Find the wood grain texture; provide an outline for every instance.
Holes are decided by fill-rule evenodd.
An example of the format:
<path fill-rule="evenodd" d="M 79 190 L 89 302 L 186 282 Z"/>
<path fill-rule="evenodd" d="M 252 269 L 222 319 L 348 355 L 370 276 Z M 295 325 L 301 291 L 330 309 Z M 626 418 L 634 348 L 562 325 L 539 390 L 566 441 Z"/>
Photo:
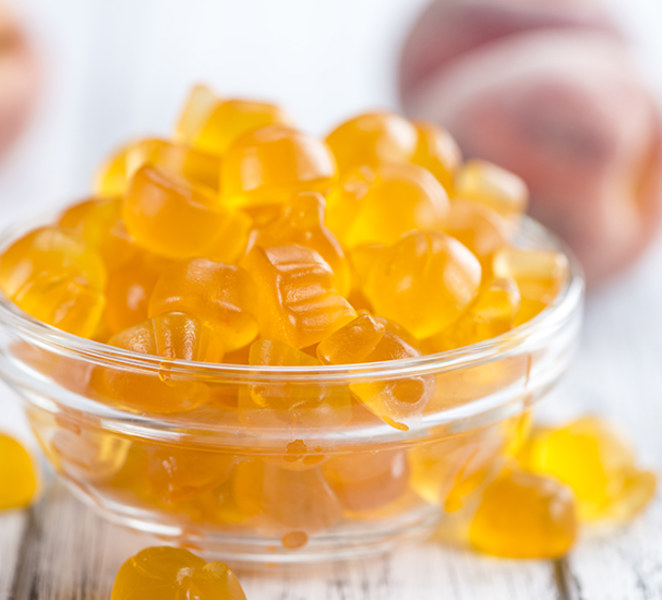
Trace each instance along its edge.
<path fill-rule="evenodd" d="M 420 600 L 442 592 L 447 599 L 467 600 L 485 597 L 494 600 L 564 600 L 558 592 L 553 565 L 546 562 L 519 562 L 495 560 L 447 548 L 434 542 L 409 547 L 384 558 L 333 565 L 328 567 L 244 569 L 238 566 L 237 571 L 250 600 Z M 4 576 L 9 583 L 0 598 L 16 600 L 108 600 L 115 574 L 123 561 L 140 549 L 159 542 L 105 522 L 71 496 L 60 483 L 55 483 L 39 503 L 27 514 L 23 553 L 14 577 L 9 569 Z M 20 531 L 15 537 L 20 541 Z"/>
<path fill-rule="evenodd" d="M 22 540 L 23 540 L 27 517 L 24 511 L 12 511 L 0 516 L 0 599 L 10 598 L 10 591 L 14 583 L 14 576 L 19 559 Z"/>

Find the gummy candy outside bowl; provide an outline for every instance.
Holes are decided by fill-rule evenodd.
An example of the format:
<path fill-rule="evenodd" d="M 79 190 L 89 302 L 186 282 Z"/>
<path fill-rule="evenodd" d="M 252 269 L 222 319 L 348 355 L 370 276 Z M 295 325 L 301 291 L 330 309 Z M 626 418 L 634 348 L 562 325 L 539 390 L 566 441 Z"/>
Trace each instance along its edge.
<path fill-rule="evenodd" d="M 406 540 L 427 536 L 445 517 L 470 515 L 484 486 L 523 440 L 534 404 L 549 391 L 569 364 L 578 336 L 582 310 L 583 278 L 571 255 L 568 278 L 556 300 L 534 319 L 499 337 L 458 350 L 383 363 L 310 367 L 282 367 L 166 361 L 70 335 L 31 318 L 5 298 L 0 296 L 0 374 L 19 394 L 31 425 L 49 461 L 76 494 L 110 520 L 236 562 L 302 563 L 348 559 L 387 551 Z M 387 393 L 394 386 L 427 392 L 431 398 L 425 412 L 404 431 L 381 422 L 356 399 L 355 390 Z M 186 411 L 155 414 L 136 410 L 136 398 L 161 394 L 165 398 L 185 398 Z M 530 219 L 525 219 L 520 245 L 566 251 L 550 233 Z M 9 232 L 0 241 L 3 248 L 16 236 Z"/>

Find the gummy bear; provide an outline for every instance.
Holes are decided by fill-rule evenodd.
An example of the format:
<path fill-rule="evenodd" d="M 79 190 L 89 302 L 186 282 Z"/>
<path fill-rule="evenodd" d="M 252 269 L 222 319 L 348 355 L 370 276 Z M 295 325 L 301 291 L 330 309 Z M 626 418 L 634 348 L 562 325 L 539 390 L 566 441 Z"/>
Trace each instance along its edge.
<path fill-rule="evenodd" d="M 224 155 L 231 144 L 242 135 L 255 129 L 271 125 L 291 125 L 291 119 L 280 107 L 268 103 L 237 99 L 222 99 L 216 96 L 213 91 L 203 85 L 197 85 L 193 89 L 187 101 L 176 128 L 177 138 L 205 151 L 218 155 Z"/>
<path fill-rule="evenodd" d="M 176 503 L 185 499 L 216 487 L 230 479 L 234 465 L 238 462 L 237 456 L 172 445 L 154 445 L 147 448 L 148 462 L 148 479 L 151 487 L 164 502 Z"/>
<path fill-rule="evenodd" d="M 262 426 L 317 427 L 332 427 L 344 424 L 351 418 L 351 398 L 345 385 L 324 385 L 296 380 L 279 383 L 270 380 L 261 385 L 243 386 L 240 391 L 239 402 L 240 418 L 244 424 Z M 249 353 L 249 365 L 319 367 L 322 363 L 313 357 L 283 342 L 275 340 L 259 339 L 251 345 Z"/>
<path fill-rule="evenodd" d="M 236 576 L 229 567 L 219 562 L 208 563 L 185 549 L 166 547 L 152 547 L 143 550 L 126 561 L 118 571 L 111 595 L 111 600 L 181 600 L 185 599 L 196 600 L 247 600 Z"/>
<path fill-rule="evenodd" d="M 349 511 L 357 512 L 378 508 L 399 498 L 407 489 L 409 478 L 409 471 L 406 454 L 401 450 L 383 450 L 379 451 L 356 452 L 331 457 L 321 467 L 326 479 L 345 509 Z"/>
<path fill-rule="evenodd" d="M 286 469 L 266 461 L 253 458 L 238 464 L 234 488 L 235 498 L 242 511 L 256 519 L 259 528 L 266 533 L 287 534 L 293 532 L 301 532 L 309 534 L 329 528 L 342 519 L 342 507 L 322 473 L 319 467 L 302 470 Z"/>
<path fill-rule="evenodd" d="M 511 558 L 557 558 L 565 554 L 573 545 L 577 534 L 577 519 L 573 496 L 568 488 L 554 479 L 512 469 L 507 467 L 483 492 L 479 505 L 470 525 L 469 536 L 472 546 L 480 552 Z"/>
<path fill-rule="evenodd" d="M 450 206 L 445 190 L 428 171 L 415 165 L 402 163 L 380 165 L 375 167 L 363 166 L 349 172 L 328 195 L 327 224 L 346 247 L 352 248 L 360 244 L 390 244 L 396 242 L 401 235 L 413 229 L 442 230 Z"/>
<path fill-rule="evenodd" d="M 249 249 L 254 245 L 266 247 L 292 243 L 313 248 L 329 265 L 334 272 L 335 287 L 340 294 L 347 297 L 351 286 L 351 274 L 349 264 L 342 247 L 331 232 L 324 225 L 325 202 L 323 196 L 317 193 L 303 192 L 293 196 L 287 203 L 277 206 L 275 212 L 258 222 L 249 240 Z"/>
<path fill-rule="evenodd" d="M 521 305 L 515 319 L 516 326 L 529 320 L 538 314 L 556 298 L 565 282 L 568 274 L 568 261 L 565 255 L 558 252 L 543 250 L 534 250 L 505 247 L 500 250 L 494 255 L 492 268 L 495 278 L 513 278 L 518 286 L 521 299 Z"/>
<path fill-rule="evenodd" d="M 109 274 L 106 290 L 106 307 L 104 315 L 105 324 L 110 335 L 118 333 L 147 319 L 149 299 L 159 277 L 171 262 L 167 260 L 142 251 L 138 251 L 132 258 L 125 262 L 123 268 L 115 270 Z"/>
<path fill-rule="evenodd" d="M 402 236 L 397 242 L 380 250 L 363 276 L 363 292 L 377 314 L 401 325 L 419 339 L 431 336 L 454 322 L 477 296 L 481 280 L 481 266 L 475 256 L 457 240 L 443 233 L 412 231 Z"/>
<path fill-rule="evenodd" d="M 375 167 L 382 163 L 408 163 L 417 150 L 418 134 L 415 127 L 403 117 L 389 112 L 376 112 L 359 115 L 341 124 L 327 136 L 326 142 L 332 150 L 341 174 L 362 165 Z"/>
<path fill-rule="evenodd" d="M 253 317 L 247 310 L 248 298 L 251 293 L 251 280 L 242 268 L 202 258 L 194 258 L 175 263 L 164 271 L 154 287 L 150 300 L 148 313 L 151 318 L 164 313 L 176 311 L 188 313 L 195 316 L 202 321 L 209 330 L 215 332 L 227 352 L 231 352 L 250 343 L 257 336 L 257 325 Z"/>
<path fill-rule="evenodd" d="M 515 318 L 520 307 L 520 297 L 518 287 L 512 279 L 493 279 L 488 285 L 481 290 L 477 298 L 455 322 L 437 334 L 425 341 L 425 349 L 431 353 L 445 351 L 481 342 L 500 335 L 513 328 Z"/>
<path fill-rule="evenodd" d="M 335 280 L 333 271 L 316 251 L 300 245 L 292 244 L 263 248 L 255 245 L 240 263 L 253 278 L 255 290 L 255 313 L 262 337 L 281 341 L 297 348 L 305 348 L 316 343 L 354 318 L 356 314 L 353 308 L 334 288 Z"/>
<path fill-rule="evenodd" d="M 129 150 L 126 156 L 126 169 L 127 183 L 138 168 L 145 166 L 152 166 L 166 173 L 184 178 L 192 183 L 204 186 L 215 192 L 218 191 L 221 162 L 217 156 L 186 145 L 159 139 L 153 139 L 139 142 Z"/>
<path fill-rule="evenodd" d="M 12 244 L 0 257 L 0 286 L 6 295 L 27 313 L 46 323 L 83 337 L 91 337 L 97 328 L 105 304 L 104 289 L 106 281 L 106 270 L 98 254 L 87 247 L 83 241 L 67 230 L 56 227 L 43 227 L 33 231 Z"/>
<path fill-rule="evenodd" d="M 455 197 L 467 200 L 471 200 L 485 205 L 494 210 L 512 223 L 516 223 L 525 211 L 528 201 L 528 189 L 523 180 L 516 175 L 489 162 L 478 160 L 470 160 L 463 165 L 456 174 L 454 185 Z"/>
<path fill-rule="evenodd" d="M 45 449 L 55 465 L 65 473 L 76 480 L 80 480 L 98 485 L 110 483 L 115 475 L 122 469 L 127 458 L 131 442 L 125 438 L 94 428 L 84 426 L 77 420 L 60 416 L 57 420 L 58 429 L 54 433 L 50 445 Z"/>
<path fill-rule="evenodd" d="M 630 518 L 642 510 L 654 494 L 656 487 L 656 477 L 652 472 L 638 469 L 631 447 L 619 433 L 602 420 L 594 417 L 583 417 L 560 427 L 535 429 L 520 458 L 523 465 L 534 472 L 552 476 L 569 486 L 575 494 L 580 519 L 588 521 L 602 519 L 624 520 Z"/>
<path fill-rule="evenodd" d="M 39 487 L 39 480 L 34 462 L 26 449 L 15 439 L 0 432 L 0 510 L 4 510 L 24 507 L 30 504 L 36 495 Z"/>
<path fill-rule="evenodd" d="M 159 315 L 113 336 L 108 343 L 114 346 L 144 354 L 160 356 L 165 359 L 160 365 L 159 371 L 152 374 L 133 372 L 124 368 L 115 369 L 104 367 L 97 372 L 94 386 L 100 394 L 119 404 L 133 409 L 166 414 L 190 410 L 209 400 L 209 388 L 202 383 L 191 380 L 189 375 L 178 378 L 176 373 L 170 373 L 170 362 L 179 359 L 189 361 L 219 361 L 222 354 L 219 342 L 199 320 L 187 314 L 173 312 Z"/>
<path fill-rule="evenodd" d="M 336 165 L 329 148 L 321 141 L 300 131 L 280 125 L 272 125 L 249 132 L 236 140 L 228 149 L 222 163 L 221 176 L 222 198 L 227 205 L 241 207 L 285 202 L 295 191 L 313 191 L 324 193 L 329 189 L 336 176 Z"/>
<path fill-rule="evenodd" d="M 491 269 L 491 263 L 494 253 L 508 244 L 510 233 L 508 224 L 500 215 L 490 208 L 482 204 L 468 200 L 456 199 L 451 202 L 446 224 L 444 231 L 465 245 L 481 262 L 484 269 Z"/>
<path fill-rule="evenodd" d="M 411 161 L 431 172 L 450 194 L 453 190 L 453 179 L 462 162 L 462 156 L 459 146 L 451 135 L 446 131 L 430 123 L 421 122 L 414 123 L 418 135 L 416 148 Z"/>
<path fill-rule="evenodd" d="M 441 505 L 446 512 L 454 512 L 462 509 L 481 487 L 493 476 L 505 443 L 504 438 L 491 426 L 448 436 L 446 432 L 439 440 L 432 439 L 412 446 L 407 453 L 411 472 L 411 487 L 427 502 Z"/>
<path fill-rule="evenodd" d="M 324 364 L 350 364 L 394 360 L 419 356 L 419 352 L 407 343 L 386 323 L 367 314 L 362 314 L 321 341 L 317 348 L 317 355 Z M 398 429 L 407 430 L 410 422 L 421 414 L 429 402 L 434 391 L 434 379 L 428 376 L 389 379 L 370 381 L 358 381 L 350 383 L 350 389 L 371 412 L 388 424 Z"/>
<path fill-rule="evenodd" d="M 114 271 L 120 267 L 137 252 L 137 247 L 125 228 L 121 215 L 121 200 L 117 198 L 92 198 L 73 205 L 63 212 L 57 224 L 63 228 L 72 230 L 78 236 L 91 248 L 98 252 L 109 272 Z"/>
<path fill-rule="evenodd" d="M 215 194 L 207 188 L 149 166 L 139 168 L 130 181 L 128 189 L 123 201 L 122 213 L 127 229 L 139 244 L 151 252 L 175 259 L 203 254 L 225 240 L 218 240 L 224 231 L 232 231 L 233 226 L 228 225 L 238 220 L 235 213 L 221 207 Z M 246 236 L 248 232 L 244 229 L 236 234 Z M 241 223 L 246 218 L 239 218 Z"/>

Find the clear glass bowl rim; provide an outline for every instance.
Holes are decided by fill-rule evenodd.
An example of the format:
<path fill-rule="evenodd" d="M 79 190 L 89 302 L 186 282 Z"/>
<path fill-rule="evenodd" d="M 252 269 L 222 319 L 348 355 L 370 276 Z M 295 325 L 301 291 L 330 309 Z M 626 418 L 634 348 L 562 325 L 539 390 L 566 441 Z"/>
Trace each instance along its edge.
<path fill-rule="evenodd" d="M 483 342 L 444 352 L 390 361 L 358 364 L 324 365 L 317 367 L 250 365 L 223 363 L 210 363 L 180 360 L 166 361 L 160 357 L 147 355 L 76 336 L 41 322 L 22 311 L 0 291 L 0 325 L 10 328 L 24 340 L 60 355 L 114 369 L 123 368 L 144 374 L 159 374 L 166 365 L 170 375 L 197 377 L 210 381 L 231 381 L 239 383 L 267 383 L 271 384 L 299 382 L 333 383 L 401 377 L 411 377 L 467 368 L 521 352 L 528 343 L 535 339 L 541 345 L 561 329 L 572 317 L 581 304 L 584 290 L 584 279 L 580 265 L 568 248 L 560 239 L 532 218 L 524 217 L 521 230 L 523 239 L 536 242 L 544 248 L 562 252 L 567 257 L 569 265 L 568 276 L 556 300 L 534 318 L 506 333 Z M 0 234 L 0 252 L 12 241 L 29 230 L 29 223 L 12 227 Z"/>

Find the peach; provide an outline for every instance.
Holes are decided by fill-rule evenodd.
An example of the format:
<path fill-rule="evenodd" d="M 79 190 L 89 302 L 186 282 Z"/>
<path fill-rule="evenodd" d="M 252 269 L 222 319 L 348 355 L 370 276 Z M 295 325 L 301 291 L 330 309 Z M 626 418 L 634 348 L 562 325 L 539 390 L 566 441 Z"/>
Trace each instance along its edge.
<path fill-rule="evenodd" d="M 488 159 L 522 176 L 531 190 L 531 213 L 560 234 L 570 244 L 584 266 L 589 283 L 597 283 L 629 265 L 644 250 L 658 229 L 662 214 L 662 119 L 651 93 L 632 62 L 625 41 L 597 4 L 579 0 L 523 2 L 516 0 L 443 0 L 434 3 L 419 20 L 404 48 L 400 76 L 402 99 L 407 113 L 415 118 L 432 120 L 445 126 L 457 139 L 466 156 Z"/>

